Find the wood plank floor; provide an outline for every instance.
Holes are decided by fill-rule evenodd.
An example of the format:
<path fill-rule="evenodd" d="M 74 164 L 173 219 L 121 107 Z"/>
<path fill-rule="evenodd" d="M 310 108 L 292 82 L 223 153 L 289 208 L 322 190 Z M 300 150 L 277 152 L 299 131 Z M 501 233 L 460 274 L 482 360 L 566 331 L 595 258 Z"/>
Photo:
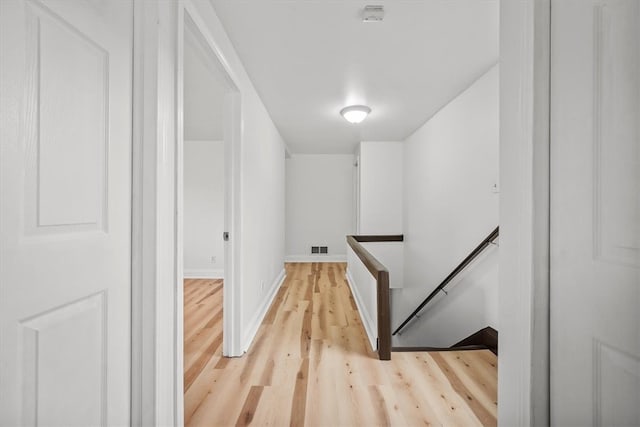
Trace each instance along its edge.
<path fill-rule="evenodd" d="M 351 426 L 398 425 L 465 426 L 496 425 L 497 407 L 497 359 L 490 351 L 444 352 L 393 352 L 391 361 L 381 362 L 370 349 L 354 302 L 344 277 L 345 263 L 309 264 L 287 264 L 287 277 L 247 354 L 241 358 L 222 358 L 218 331 L 212 329 L 221 322 L 212 318 L 221 313 L 220 307 L 209 311 L 208 317 L 203 312 L 206 299 L 222 297 L 213 284 L 206 290 L 189 289 L 189 300 L 185 284 L 185 353 L 189 336 L 191 353 L 185 355 L 185 426 L 255 425 L 260 426 Z M 208 344 L 195 344 L 199 340 L 208 340 Z"/>
<path fill-rule="evenodd" d="M 201 373 L 214 355 L 220 356 L 222 347 L 222 293 L 223 283 L 222 279 L 184 279 L 184 388 L 185 392 L 189 389 L 195 380 Z"/>

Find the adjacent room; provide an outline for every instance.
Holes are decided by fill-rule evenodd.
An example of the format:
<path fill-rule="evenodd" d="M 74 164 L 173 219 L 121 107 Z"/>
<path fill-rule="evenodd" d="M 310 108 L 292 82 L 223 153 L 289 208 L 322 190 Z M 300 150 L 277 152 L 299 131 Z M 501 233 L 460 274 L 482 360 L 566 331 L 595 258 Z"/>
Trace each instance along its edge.
<path fill-rule="evenodd" d="M 183 183 L 183 225 L 184 375 L 184 390 L 187 397 L 194 382 L 212 357 L 221 355 L 223 339 L 223 308 L 225 265 L 225 246 L 223 236 L 225 229 L 225 167 L 224 108 L 228 86 L 222 77 L 217 60 L 207 48 L 193 24 L 187 21 L 184 40 L 184 108 Z"/>

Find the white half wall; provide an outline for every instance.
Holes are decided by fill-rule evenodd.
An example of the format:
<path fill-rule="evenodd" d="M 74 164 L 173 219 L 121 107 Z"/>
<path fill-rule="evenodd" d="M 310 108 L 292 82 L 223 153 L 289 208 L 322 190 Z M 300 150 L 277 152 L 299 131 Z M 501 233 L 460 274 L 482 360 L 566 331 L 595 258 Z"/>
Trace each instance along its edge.
<path fill-rule="evenodd" d="M 346 235 L 354 233 L 355 210 L 354 197 L 353 173 L 355 160 L 353 155 L 292 155 L 286 162 L 286 260 L 293 262 L 323 262 L 346 261 Z M 319 255 L 311 254 L 311 246 L 328 246 L 328 255 Z"/>
<path fill-rule="evenodd" d="M 359 148 L 358 182 L 359 186 L 358 227 L 358 235 L 392 235 L 403 234 L 403 142 L 366 141 L 360 143 Z"/>
<path fill-rule="evenodd" d="M 347 245 L 347 268 L 346 277 L 358 309 L 359 314 L 368 337 L 372 350 L 377 351 L 378 326 L 377 321 L 377 280 L 370 272 L 350 246 Z"/>
<path fill-rule="evenodd" d="M 224 270 L 224 248 L 222 236 L 224 229 L 224 141 L 184 141 L 184 190 L 183 195 L 184 217 L 184 275 L 188 278 L 222 278 Z"/>
<path fill-rule="evenodd" d="M 497 64 L 404 141 L 404 194 L 403 201 L 404 251 L 404 289 L 392 292 L 392 327 L 396 327 L 498 224 L 499 199 L 497 194 L 498 174 L 498 67 Z M 394 336 L 394 345 L 449 346 L 487 326 L 497 328 L 497 293 L 498 281 L 497 256 L 486 255 L 470 266 L 459 280 L 466 282 L 457 287 L 447 301 L 433 302 L 417 324 L 409 326 L 402 336 Z M 449 324 L 443 331 L 432 325 L 437 316 L 438 323 Z"/>

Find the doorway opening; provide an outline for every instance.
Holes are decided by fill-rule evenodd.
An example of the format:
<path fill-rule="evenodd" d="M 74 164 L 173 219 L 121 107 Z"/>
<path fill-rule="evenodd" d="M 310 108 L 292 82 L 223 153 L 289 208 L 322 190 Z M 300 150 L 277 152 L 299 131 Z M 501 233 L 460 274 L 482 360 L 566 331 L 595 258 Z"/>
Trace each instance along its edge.
<path fill-rule="evenodd" d="M 178 230 L 176 258 L 179 275 L 177 286 L 178 303 L 182 309 L 182 315 L 178 316 L 178 352 L 182 359 L 178 366 L 178 377 L 183 380 L 185 422 L 191 411 L 189 402 L 200 400 L 192 395 L 199 378 L 205 377 L 207 370 L 225 357 L 241 355 L 237 325 L 240 312 L 234 284 L 238 246 L 229 236 L 236 237 L 237 195 L 234 188 L 240 130 L 240 112 L 239 91 L 215 51 L 215 45 L 203 25 L 197 23 L 197 15 L 192 14 L 185 8 L 182 28 L 181 57 L 178 69 L 179 90 L 178 103 L 183 118 L 178 140 L 177 173 Z"/>

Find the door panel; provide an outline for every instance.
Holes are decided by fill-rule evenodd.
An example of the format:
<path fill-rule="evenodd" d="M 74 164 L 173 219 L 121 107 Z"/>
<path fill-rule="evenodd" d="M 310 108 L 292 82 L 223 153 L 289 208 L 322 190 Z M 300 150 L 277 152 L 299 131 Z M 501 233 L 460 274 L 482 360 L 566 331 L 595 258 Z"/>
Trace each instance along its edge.
<path fill-rule="evenodd" d="M 131 143 L 133 18 L 131 0 L 4 0 L 0 2 L 1 38 L 0 188 L 2 199 L 0 214 L 0 425 L 128 425 L 130 398 L 131 190 Z"/>
<path fill-rule="evenodd" d="M 638 142 L 640 135 L 640 10 L 638 1 L 626 0 L 593 5 L 594 56 L 593 61 L 593 120 L 595 227 L 596 232 L 594 241 L 596 257 L 602 261 L 640 267 L 640 228 L 638 228 L 640 211 L 638 207 L 639 196 L 640 170 L 638 166 Z"/>
<path fill-rule="evenodd" d="M 640 425 L 640 276 L 640 3 L 636 0 L 552 0 L 551 65 L 551 413 L 553 425 L 618 425 L 623 426 Z"/>
<path fill-rule="evenodd" d="M 27 83 L 26 88 L 27 116 L 35 118 L 26 123 L 27 184 L 25 199 L 29 230 L 34 234 L 51 233 L 60 234 L 83 230 L 102 230 L 105 223 L 106 192 L 105 171 L 109 113 L 108 108 L 109 71 L 108 66 L 109 53 L 88 36 L 80 32 L 68 22 L 42 7 L 27 3 L 26 61 Z M 73 117 L 74 125 L 69 126 L 67 117 Z"/>
<path fill-rule="evenodd" d="M 107 343 L 105 316 L 105 293 L 101 292 L 20 322 L 19 340 L 22 344 L 22 368 L 20 372 L 23 384 L 23 422 L 27 425 L 36 425 L 38 420 L 47 425 L 106 425 L 107 393 L 106 371 L 102 369 L 103 362 L 107 361 L 106 353 Z M 60 405 L 58 394 L 64 384 L 65 401 L 73 403 L 73 409 Z"/>

